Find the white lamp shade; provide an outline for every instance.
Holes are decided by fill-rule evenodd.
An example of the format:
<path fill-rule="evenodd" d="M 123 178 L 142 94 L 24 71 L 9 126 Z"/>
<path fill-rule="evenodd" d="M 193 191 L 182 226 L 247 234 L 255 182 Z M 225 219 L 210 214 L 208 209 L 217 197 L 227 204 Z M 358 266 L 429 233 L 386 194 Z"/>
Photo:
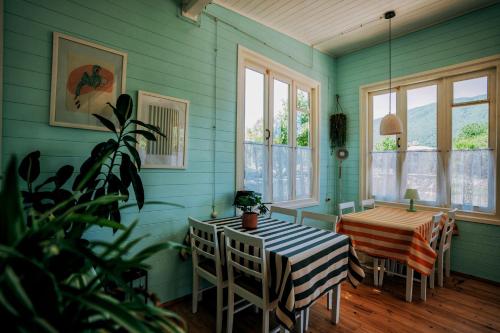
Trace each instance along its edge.
<path fill-rule="evenodd" d="M 394 114 L 390 113 L 388 114 L 382 118 L 382 120 L 380 124 L 380 135 L 390 135 L 401 134 L 403 131 L 403 126 L 401 120 Z"/>

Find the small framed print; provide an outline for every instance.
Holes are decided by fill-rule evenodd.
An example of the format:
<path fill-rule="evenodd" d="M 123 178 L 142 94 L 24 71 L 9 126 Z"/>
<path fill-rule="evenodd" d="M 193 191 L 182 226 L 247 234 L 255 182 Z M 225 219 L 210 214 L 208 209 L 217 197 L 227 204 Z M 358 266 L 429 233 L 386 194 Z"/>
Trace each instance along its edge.
<path fill-rule="evenodd" d="M 138 91 L 138 103 L 137 120 L 157 126 L 165 136 L 156 135 L 156 141 L 148 141 L 141 135 L 137 135 L 137 150 L 141 159 L 141 163 L 144 168 L 156 168 L 185 169 L 187 166 L 187 135 L 188 123 L 189 101 L 142 91 Z"/>
<path fill-rule="evenodd" d="M 50 117 L 50 125 L 68 127 L 107 131 L 108 129 L 101 124 L 92 114 L 98 114 L 112 120 L 117 125 L 111 108 L 107 103 L 115 104 L 119 95 L 125 92 L 127 54 L 77 38 L 54 32 L 53 37 L 52 79 L 51 86 Z"/>

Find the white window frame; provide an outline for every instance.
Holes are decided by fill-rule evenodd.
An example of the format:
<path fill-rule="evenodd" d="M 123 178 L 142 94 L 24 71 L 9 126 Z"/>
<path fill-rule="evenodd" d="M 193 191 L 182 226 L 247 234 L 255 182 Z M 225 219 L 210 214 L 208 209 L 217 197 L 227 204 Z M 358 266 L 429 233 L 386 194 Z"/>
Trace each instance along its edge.
<path fill-rule="evenodd" d="M 281 206 L 292 208 L 299 208 L 319 205 L 319 145 L 320 83 L 285 66 L 242 46 L 238 44 L 238 70 L 237 93 L 237 124 L 236 147 L 236 190 L 244 190 L 244 152 L 245 130 L 245 68 L 258 69 L 260 73 L 265 73 L 264 90 L 265 111 L 272 112 L 273 94 L 268 84 L 275 78 L 284 82 L 290 83 L 290 98 L 289 137 L 293 150 L 297 149 L 295 137 L 296 109 L 296 88 L 306 88 L 311 91 L 310 100 L 310 146 L 312 150 L 312 161 L 311 198 L 303 199 L 293 199 L 295 195 L 295 153 L 290 159 L 291 166 L 290 171 L 292 179 L 292 200 L 281 202 L 272 202 Z M 268 129 L 272 132 L 272 124 L 268 124 L 268 120 L 264 116 L 264 129 Z M 272 180 L 268 179 L 269 194 L 272 199 Z M 272 159 L 268 158 L 268 170 L 272 170 Z M 272 147 L 272 134 L 267 147 Z M 273 115 L 269 113 L 269 118 L 273 120 Z"/>
<path fill-rule="evenodd" d="M 498 171 L 500 167 L 499 141 L 500 111 L 500 54 L 460 64 L 393 79 L 393 92 L 402 91 L 420 86 L 437 84 L 438 94 L 437 127 L 438 127 L 437 146 L 438 151 L 451 151 L 451 127 L 450 129 L 452 106 L 452 82 L 478 76 L 479 71 L 484 74 L 491 70 L 495 75 L 495 80 L 489 84 L 490 113 L 489 120 L 490 124 L 489 143 L 494 152 L 496 164 L 495 195 L 495 212 L 491 213 L 474 211 L 460 211 L 457 219 L 474 222 L 500 225 L 500 177 Z M 370 194 L 370 172 L 372 144 L 372 131 L 377 129 L 372 129 L 371 102 L 370 95 L 384 92 L 388 92 L 388 80 L 371 84 L 360 86 L 359 90 L 360 120 L 360 169 L 359 200 L 366 199 Z M 406 131 L 406 93 L 399 93 L 396 98 L 398 112 L 405 111 L 400 114 Z M 406 203 L 376 201 L 378 205 L 383 205 L 399 207 L 407 207 Z M 443 210 L 443 207 L 417 205 L 418 209 L 433 211 Z M 403 136 L 400 142 L 402 148 L 407 146 Z M 448 161 L 443 159 L 444 168 L 448 171 Z"/>

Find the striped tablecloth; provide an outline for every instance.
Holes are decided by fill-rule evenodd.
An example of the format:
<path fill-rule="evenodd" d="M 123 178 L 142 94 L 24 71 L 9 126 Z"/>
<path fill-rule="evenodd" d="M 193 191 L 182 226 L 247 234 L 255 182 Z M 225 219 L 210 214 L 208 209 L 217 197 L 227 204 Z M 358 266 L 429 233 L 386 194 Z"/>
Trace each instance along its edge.
<path fill-rule="evenodd" d="M 234 217 L 224 219 L 205 221 L 211 224 L 215 224 L 220 235 L 220 244 L 225 244 L 223 237 L 223 227 L 228 227 L 260 237 L 265 239 L 266 254 L 268 255 L 270 287 L 271 294 L 278 299 L 278 307 L 276 311 L 276 317 L 283 326 L 290 328 L 295 324 L 295 313 L 307 307 L 319 297 L 347 278 L 356 287 L 365 276 L 354 249 L 350 244 L 349 237 L 329 231 L 268 218 L 259 218 L 258 228 L 254 230 L 246 230 L 241 227 L 241 217 Z M 222 248 L 221 253 L 226 253 Z"/>
<path fill-rule="evenodd" d="M 356 249 L 375 257 L 395 259 L 405 263 L 415 270 L 425 275 L 430 275 L 436 258 L 436 252 L 430 247 L 428 238 L 430 229 L 432 225 L 432 216 L 437 213 L 426 211 L 409 212 L 404 209 L 388 207 L 379 207 L 361 212 L 342 215 L 337 225 L 337 231 L 350 236 Z M 444 214 L 443 221 L 447 218 Z"/>

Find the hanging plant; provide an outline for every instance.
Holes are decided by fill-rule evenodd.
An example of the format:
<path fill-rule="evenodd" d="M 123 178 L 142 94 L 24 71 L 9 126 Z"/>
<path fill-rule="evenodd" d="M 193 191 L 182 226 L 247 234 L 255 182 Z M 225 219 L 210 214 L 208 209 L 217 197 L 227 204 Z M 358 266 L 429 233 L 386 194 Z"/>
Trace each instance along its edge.
<path fill-rule="evenodd" d="M 330 116 L 330 137 L 331 153 L 333 154 L 334 150 L 340 147 L 344 147 L 346 143 L 347 133 L 347 116 L 343 112 L 343 110 L 339 102 L 339 95 L 336 95 L 337 104 L 337 108 L 336 112 Z"/>

